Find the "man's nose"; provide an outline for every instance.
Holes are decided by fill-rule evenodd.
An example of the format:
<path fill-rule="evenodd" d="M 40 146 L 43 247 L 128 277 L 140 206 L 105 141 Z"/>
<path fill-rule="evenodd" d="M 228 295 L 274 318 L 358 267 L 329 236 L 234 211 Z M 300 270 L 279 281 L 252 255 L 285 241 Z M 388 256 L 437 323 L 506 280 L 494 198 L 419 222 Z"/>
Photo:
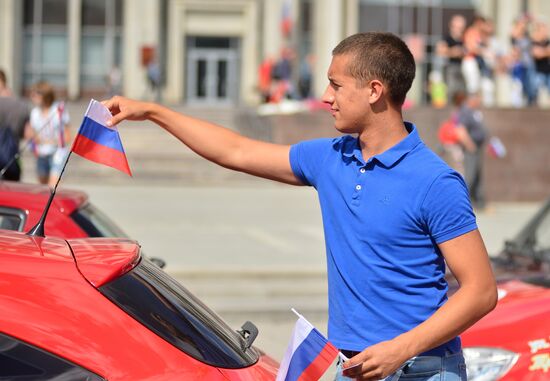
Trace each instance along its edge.
<path fill-rule="evenodd" d="M 330 85 L 328 85 L 325 90 L 321 98 L 322 102 L 329 104 L 332 104 L 334 101 L 334 93 Z"/>

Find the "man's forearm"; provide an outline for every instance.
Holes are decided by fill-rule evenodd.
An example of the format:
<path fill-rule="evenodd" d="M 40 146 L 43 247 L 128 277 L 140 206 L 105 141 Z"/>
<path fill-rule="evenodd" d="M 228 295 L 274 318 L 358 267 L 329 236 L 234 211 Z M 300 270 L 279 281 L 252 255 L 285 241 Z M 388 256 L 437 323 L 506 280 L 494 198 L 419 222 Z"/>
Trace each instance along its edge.
<path fill-rule="evenodd" d="M 162 127 L 199 155 L 211 161 L 223 166 L 239 170 L 236 159 L 243 143 L 248 139 L 228 129 L 206 121 L 201 120 L 178 113 L 170 109 L 154 103 L 146 103 L 146 118 Z"/>
<path fill-rule="evenodd" d="M 410 331 L 398 336 L 395 340 L 401 343 L 406 354 L 405 357 L 410 358 L 442 344 L 452 339 L 461 333 L 493 309 L 496 304 L 496 294 L 493 287 L 482 289 L 473 287 L 469 288 L 465 287 L 461 287 L 438 311 L 427 320 Z"/>

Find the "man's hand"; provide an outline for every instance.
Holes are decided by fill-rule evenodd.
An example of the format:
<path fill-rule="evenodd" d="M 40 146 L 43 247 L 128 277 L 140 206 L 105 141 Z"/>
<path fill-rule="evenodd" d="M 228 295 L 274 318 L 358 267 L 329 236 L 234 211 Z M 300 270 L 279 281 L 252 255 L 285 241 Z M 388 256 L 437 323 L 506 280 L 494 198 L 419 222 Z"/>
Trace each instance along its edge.
<path fill-rule="evenodd" d="M 393 340 L 389 340 L 369 347 L 343 364 L 343 375 L 350 378 L 363 381 L 377 381 L 382 379 L 395 372 L 409 357 L 404 358 L 404 352 L 402 345 Z M 361 366 L 352 367 L 357 364 L 361 364 Z"/>
<path fill-rule="evenodd" d="M 149 103 L 133 100 L 119 96 L 116 96 L 108 100 L 102 102 L 110 111 L 113 115 L 113 118 L 107 122 L 107 126 L 113 126 L 124 120 L 129 120 L 138 121 L 147 119 L 150 104 Z"/>

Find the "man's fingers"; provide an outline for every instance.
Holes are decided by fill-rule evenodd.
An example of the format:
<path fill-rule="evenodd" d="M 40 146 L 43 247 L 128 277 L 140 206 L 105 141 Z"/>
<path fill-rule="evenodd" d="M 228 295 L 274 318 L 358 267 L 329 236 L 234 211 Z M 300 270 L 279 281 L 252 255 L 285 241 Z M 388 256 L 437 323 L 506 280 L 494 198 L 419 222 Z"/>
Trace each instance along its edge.
<path fill-rule="evenodd" d="M 105 100 L 104 99 L 101 103 L 110 110 L 111 110 L 116 107 L 117 102 L 116 97 L 112 97 L 112 98 Z"/>
<path fill-rule="evenodd" d="M 120 112 L 119 113 L 115 115 L 108 121 L 107 122 L 107 126 L 111 127 L 116 125 L 125 119 L 127 115 L 125 114 L 127 113 Z"/>
<path fill-rule="evenodd" d="M 359 375 L 362 374 L 362 368 L 363 362 L 353 363 L 352 361 L 354 360 L 350 360 L 343 364 L 342 371 L 343 371 L 343 375 L 349 377 L 354 377 Z"/>

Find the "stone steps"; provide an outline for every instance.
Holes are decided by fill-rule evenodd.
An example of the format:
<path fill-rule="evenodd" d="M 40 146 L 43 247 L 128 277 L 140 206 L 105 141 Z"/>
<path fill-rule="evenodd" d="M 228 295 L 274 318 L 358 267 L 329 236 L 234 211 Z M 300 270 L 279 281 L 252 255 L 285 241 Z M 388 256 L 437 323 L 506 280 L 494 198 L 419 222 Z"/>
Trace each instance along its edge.
<path fill-rule="evenodd" d="M 324 270 L 298 271 L 290 271 L 278 269 L 267 269 L 244 271 L 230 271 L 201 269 L 196 271 L 179 271 L 167 269 L 167 271 L 190 291 L 202 300 L 215 311 L 225 316 L 232 314 L 262 315 L 267 314 L 271 316 L 287 316 L 292 307 L 304 313 L 315 315 L 326 314 L 327 308 L 327 282 Z"/>

